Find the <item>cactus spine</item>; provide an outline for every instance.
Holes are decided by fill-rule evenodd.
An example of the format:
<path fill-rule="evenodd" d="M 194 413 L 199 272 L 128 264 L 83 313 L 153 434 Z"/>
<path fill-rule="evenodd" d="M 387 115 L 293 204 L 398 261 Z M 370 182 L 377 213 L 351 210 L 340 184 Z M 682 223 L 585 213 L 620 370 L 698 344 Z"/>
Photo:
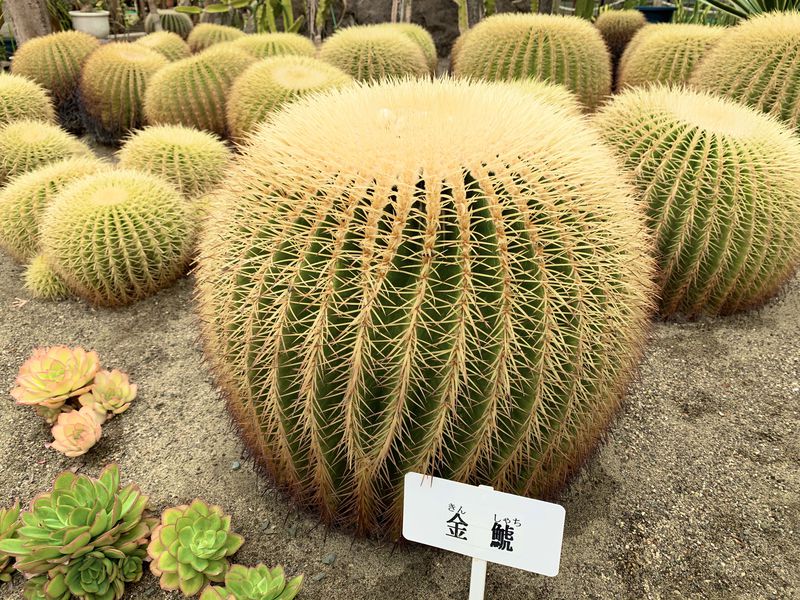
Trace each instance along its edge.
<path fill-rule="evenodd" d="M 178 34 L 167 31 L 161 31 L 149 34 L 137 40 L 136 44 L 140 45 L 155 51 L 161 54 L 171 62 L 187 58 L 192 54 L 188 46 Z"/>
<path fill-rule="evenodd" d="M 642 218 L 614 159 L 592 130 L 553 105 L 545 105 L 510 85 L 419 80 L 329 91 L 301 100 L 275 116 L 255 137 L 221 193 L 222 203 L 207 221 L 198 268 L 198 294 L 207 353 L 228 396 L 230 409 L 253 453 L 301 504 L 316 508 L 325 520 L 363 531 L 399 535 L 403 475 L 413 470 L 536 496 L 557 490 L 592 448 L 612 417 L 645 337 L 652 289 L 649 250 Z"/>
<path fill-rule="evenodd" d="M 22 76 L 7 74 L 0 72 L 0 126 L 15 121 L 24 119 L 47 122 L 52 122 L 56 119 L 52 103 L 45 90 L 38 84 Z"/>
<path fill-rule="evenodd" d="M 187 39 L 187 42 L 192 52 L 197 53 L 219 43 L 231 41 L 241 38 L 245 36 L 243 32 L 236 28 L 222 25 L 206 23 L 201 23 L 192 29 Z"/>

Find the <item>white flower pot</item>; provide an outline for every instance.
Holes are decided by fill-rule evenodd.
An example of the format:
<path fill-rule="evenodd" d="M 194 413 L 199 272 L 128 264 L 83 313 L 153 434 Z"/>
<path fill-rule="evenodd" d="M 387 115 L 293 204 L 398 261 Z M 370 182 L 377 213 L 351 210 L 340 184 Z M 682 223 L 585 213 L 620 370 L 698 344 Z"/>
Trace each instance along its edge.
<path fill-rule="evenodd" d="M 108 37 L 110 33 L 109 12 L 105 11 L 84 12 L 82 11 L 70 11 L 69 14 L 71 16 L 73 27 L 76 31 L 81 31 L 89 34 L 101 39 Z"/>

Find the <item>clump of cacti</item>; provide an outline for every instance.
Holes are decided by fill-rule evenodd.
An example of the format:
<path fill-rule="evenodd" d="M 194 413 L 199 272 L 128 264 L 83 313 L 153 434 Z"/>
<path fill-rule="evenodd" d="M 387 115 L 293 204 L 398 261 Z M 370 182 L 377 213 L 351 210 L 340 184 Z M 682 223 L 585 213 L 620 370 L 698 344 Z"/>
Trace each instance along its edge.
<path fill-rule="evenodd" d="M 435 74 L 438 66 L 438 56 L 436 47 L 432 36 L 426 29 L 419 25 L 412 23 L 401 22 L 403 23 L 382 23 L 379 26 L 400 32 L 420 47 L 426 59 L 431 74 Z"/>
<path fill-rule="evenodd" d="M 352 81 L 351 77 L 332 65 L 312 58 L 295 56 L 283 56 L 257 62 L 247 69 L 234 83 L 231 89 L 227 104 L 227 119 L 229 132 L 232 138 L 240 140 L 250 133 L 271 114 L 285 105 L 311 93 L 346 85 Z"/>
<path fill-rule="evenodd" d="M 235 40 L 246 36 L 242 31 L 233 27 L 223 25 L 208 23 L 201 23 L 194 27 L 188 36 L 187 42 L 192 52 L 197 53 L 216 44 Z"/>
<path fill-rule="evenodd" d="M 769 13 L 748 19 L 726 33 L 696 68 L 690 81 L 694 87 L 725 96 L 776 116 L 800 132 L 800 26 L 800 12 Z"/>
<path fill-rule="evenodd" d="M 40 233 L 42 250 L 52 268 L 63 278 L 72 292 L 95 304 L 111 306 L 131 303 L 150 295 L 169 285 L 184 272 L 191 248 L 196 224 L 187 201 L 167 182 L 155 175 L 120 169 L 87 176 L 69 186 L 50 204 L 42 217 Z"/>
<path fill-rule="evenodd" d="M 175 185 L 187 198 L 195 199 L 211 191 L 221 183 L 227 171 L 231 158 L 231 153 L 223 142 L 210 133 L 180 126 L 152 126 L 138 132 L 126 141 L 119 153 L 119 163 L 121 167 L 149 172 L 160 176 Z"/>
<path fill-rule="evenodd" d="M 87 129 L 100 143 L 115 144 L 127 133 L 144 125 L 144 112 L 143 105 L 145 92 L 152 76 L 170 62 L 162 54 L 138 44 L 124 43 L 110 43 L 102 46 L 87 59 L 81 76 L 80 93 Z"/>
<path fill-rule="evenodd" d="M 55 273 L 42 255 L 38 255 L 31 260 L 26 269 L 24 276 L 24 288 L 35 298 L 45 300 L 60 300 L 69 297 L 70 293 L 62 278 Z"/>
<path fill-rule="evenodd" d="M 316 53 L 316 47 L 309 39 L 296 33 L 283 32 L 246 35 L 229 43 L 233 46 L 239 48 L 260 59 L 272 57 L 289 55 L 313 57 Z"/>
<path fill-rule="evenodd" d="M 514 80 L 504 83 L 525 91 L 540 101 L 557 106 L 570 112 L 575 115 L 579 115 L 583 112 L 583 108 L 575 94 L 562 85 L 529 78 L 530 79 Z"/>
<path fill-rule="evenodd" d="M 42 212 L 58 193 L 75 180 L 104 168 L 105 164 L 93 157 L 80 157 L 52 163 L 19 176 L 0 190 L 0 246 L 21 262 L 29 261 L 40 252 L 39 235 L 39 226 Z"/>
<path fill-rule="evenodd" d="M 611 58 L 599 30 L 581 18 L 539 14 L 498 14 L 485 19 L 472 28 L 458 47 L 453 71 L 456 76 L 490 80 L 524 79 L 530 77 L 564 85 L 576 94 L 586 108 L 593 111 L 611 92 Z"/>
<path fill-rule="evenodd" d="M 78 132 L 83 128 L 77 97 L 78 86 L 82 65 L 88 57 L 100 44 L 97 38 L 82 32 L 72 31 L 64 31 L 31 39 L 20 46 L 15 53 L 12 65 L 12 72 L 26 77 L 38 83 L 50 93 L 55 103 L 61 124 L 69 131 Z"/>
<path fill-rule="evenodd" d="M 0 71 L 0 126 L 19 120 L 28 120 L 50 122 L 55 121 L 55 114 L 52 103 L 46 91 L 42 86 L 23 76 L 7 74 Z"/>
<path fill-rule="evenodd" d="M 325 521 L 389 535 L 399 534 L 403 475 L 416 471 L 535 497 L 555 491 L 587 456 L 614 414 L 643 344 L 651 306 L 652 264 L 643 219 L 627 181 L 598 135 L 567 110 L 542 102 L 515 86 L 457 80 L 419 81 L 348 87 L 303 99 L 277 114 L 254 137 L 219 196 L 223 200 L 206 221 L 197 268 L 197 296 L 207 354 L 227 396 L 229 409 L 252 453 L 301 504 L 317 509 Z"/>
<path fill-rule="evenodd" d="M 609 50 L 614 66 L 618 63 L 625 49 L 640 28 L 646 26 L 646 20 L 643 13 L 638 10 L 607 10 L 600 13 L 595 21 L 595 25 L 600 32 Z"/>
<path fill-rule="evenodd" d="M 188 45 L 178 34 L 167 31 L 161 31 L 148 34 L 136 41 L 136 44 L 146 47 L 159 53 L 172 62 L 186 58 L 192 55 Z"/>
<path fill-rule="evenodd" d="M 55 125 L 39 122 L 23 120 L 11 122 L 0 128 L 0 186 L 5 185 L 11 178 L 60 160 L 72 157 L 90 157 L 94 155 L 88 146 Z"/>
<path fill-rule="evenodd" d="M 401 32 L 377 25 L 355 26 L 341 29 L 325 41 L 319 52 L 319 58 L 337 67 L 358 81 L 368 82 L 397 77 L 420 77 L 429 76 L 430 72 L 425 56 L 419 45 Z"/>
<path fill-rule="evenodd" d="M 226 99 L 233 81 L 257 59 L 242 50 L 225 45 L 220 47 L 213 47 L 196 56 L 173 63 L 160 70 L 152 79 L 145 95 L 145 114 L 149 124 L 165 124 L 182 125 L 210 131 L 224 137 L 226 131 Z"/>
<path fill-rule="evenodd" d="M 156 23 L 160 22 L 160 26 L 163 31 L 175 33 L 185 40 L 187 39 L 193 28 L 193 24 L 191 19 L 188 15 L 172 10 L 163 10 L 159 9 L 157 14 L 149 13 L 145 19 L 144 27 L 147 33 L 153 33 L 157 31 Z"/>
<path fill-rule="evenodd" d="M 224 586 L 217 586 L 209 585 L 203 591 L 200 600 L 263 600 L 292 600 L 299 593 L 303 579 L 302 575 L 286 581 L 284 570 L 280 566 L 270 569 L 264 563 L 252 568 L 234 564 L 225 575 Z"/>
<path fill-rule="evenodd" d="M 656 245 L 662 315 L 726 314 L 755 306 L 772 296 L 800 262 L 800 175 L 793 166 L 800 164 L 800 142 L 781 123 L 755 110 L 710 94 L 658 86 L 632 89 L 618 96 L 598 114 L 594 124 L 631 172 L 643 201 Z"/>
<path fill-rule="evenodd" d="M 618 88 L 647 85 L 652 83 L 675 84 L 682 84 L 687 82 L 694 68 L 723 37 L 727 31 L 723 28 L 694 24 L 678 24 L 666 23 L 645 26 L 634 37 L 623 54 L 619 65 L 618 78 Z"/>

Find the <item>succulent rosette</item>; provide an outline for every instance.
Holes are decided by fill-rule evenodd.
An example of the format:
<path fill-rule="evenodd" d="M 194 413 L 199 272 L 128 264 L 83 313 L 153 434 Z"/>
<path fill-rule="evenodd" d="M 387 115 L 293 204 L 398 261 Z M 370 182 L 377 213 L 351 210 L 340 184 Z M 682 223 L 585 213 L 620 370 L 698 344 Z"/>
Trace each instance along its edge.
<path fill-rule="evenodd" d="M 5 540 L 14 538 L 21 524 L 19 521 L 20 507 L 18 501 L 14 505 L 6 509 L 0 509 L 0 540 Z M 12 556 L 0 551 L 0 583 L 5 583 L 10 581 L 13 570 L 12 563 Z"/>
<path fill-rule="evenodd" d="M 49 446 L 69 457 L 76 457 L 84 454 L 97 443 L 102 434 L 101 426 L 105 419 L 105 413 L 100 414 L 90 406 L 85 406 L 77 411 L 63 412 L 58 416 L 57 421 L 52 430 L 54 440 Z"/>
<path fill-rule="evenodd" d="M 44 348 L 37 348 L 29 359 L 21 366 L 16 379 L 16 386 L 12 389 L 11 394 L 18 404 L 44 407 L 48 409 L 59 409 L 69 397 L 80 395 L 88 391 L 89 386 L 99 369 L 99 357 L 95 351 L 88 352 L 80 347 L 53 346 Z"/>
<path fill-rule="evenodd" d="M 240 548 L 244 540 L 240 535 L 231 532 L 231 519 L 219 506 L 209 505 L 196 498 L 190 505 L 183 505 L 167 509 L 162 515 L 161 523 L 154 529 L 147 551 L 152 560 L 149 568 L 160 580 L 161 587 L 166 590 L 180 590 L 187 596 L 195 595 L 210 582 L 222 582 L 229 565 L 227 558 Z"/>
<path fill-rule="evenodd" d="M 130 384 L 128 375 L 115 369 L 111 371 L 104 370 L 99 371 L 95 377 L 91 392 L 83 395 L 79 398 L 81 405 L 92 407 L 96 412 L 105 416 L 106 412 L 119 414 L 127 410 L 137 394 L 137 384 Z"/>
<path fill-rule="evenodd" d="M 203 591 L 200 600 L 292 600 L 299 592 L 302 585 L 303 575 L 298 576 L 287 582 L 283 570 L 280 566 L 270 569 L 263 564 L 259 564 L 255 567 L 250 568 L 239 565 L 232 566 L 225 576 L 225 587 L 209 586 Z"/>
<path fill-rule="evenodd" d="M 33 578 L 26 586 L 26 600 L 61 600 L 73 596 L 83 600 L 115 600 L 121 597 L 126 582 L 141 576 L 141 562 L 145 555 L 145 544 L 156 521 L 145 514 L 147 499 L 134 484 L 120 488 L 119 471 L 117 465 L 108 465 L 97 479 L 66 472 L 57 477 L 52 490 L 36 497 L 28 510 L 21 515 L 22 524 L 15 538 L 0 541 L 0 551 L 16 557 L 16 569 Z"/>

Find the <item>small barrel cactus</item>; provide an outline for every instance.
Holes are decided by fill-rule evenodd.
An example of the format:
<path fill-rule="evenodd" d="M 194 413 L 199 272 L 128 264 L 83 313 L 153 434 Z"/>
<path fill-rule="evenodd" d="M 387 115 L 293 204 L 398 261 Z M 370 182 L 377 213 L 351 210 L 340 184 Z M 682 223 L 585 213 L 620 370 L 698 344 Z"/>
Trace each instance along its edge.
<path fill-rule="evenodd" d="M 287 582 L 281 566 L 270 569 L 262 563 L 253 568 L 249 568 L 241 565 L 233 565 L 225 575 L 224 586 L 210 586 L 206 587 L 199 600 L 228 600 L 232 598 L 236 600 L 291 600 L 299 593 L 303 579 L 302 575 L 294 578 Z"/>
<path fill-rule="evenodd" d="M 252 138 L 233 178 L 220 190 L 221 203 L 206 221 L 198 264 L 197 294 L 207 354 L 228 398 L 229 409 L 253 453 L 301 504 L 317 509 L 325 521 L 386 535 L 399 535 L 404 474 L 416 471 L 520 494 L 543 495 L 558 489 L 595 445 L 615 411 L 643 343 L 651 306 L 652 264 L 643 219 L 617 163 L 594 131 L 564 108 L 545 103 L 512 85 L 458 80 L 416 80 L 344 88 L 303 99 L 277 114 Z"/>
<path fill-rule="evenodd" d="M 780 118 L 800 133 L 800 27 L 800 12 L 769 13 L 748 19 L 727 33 L 696 68 L 690 81 L 694 87 L 733 99 Z"/>
<path fill-rule="evenodd" d="M 172 62 L 190 57 L 191 53 L 188 45 L 178 34 L 167 31 L 161 31 L 148 34 L 135 42 L 138 45 L 143 46 L 159 53 Z"/>
<path fill-rule="evenodd" d="M 231 158 L 231 153 L 224 143 L 210 133 L 182 126 L 151 126 L 137 133 L 128 139 L 118 154 L 120 167 L 149 172 L 160 176 L 173 184 L 189 199 L 195 199 L 211 191 L 221 183 L 227 172 Z"/>
<path fill-rule="evenodd" d="M 726 314 L 758 305 L 775 293 L 800 262 L 800 175 L 793 166 L 800 165 L 800 142 L 781 123 L 745 106 L 708 94 L 658 86 L 632 89 L 618 96 L 598 114 L 594 124 L 632 172 L 647 211 L 649 224 L 657 246 L 662 315 Z"/>
<path fill-rule="evenodd" d="M 680 84 L 687 82 L 694 68 L 726 33 L 724 28 L 693 24 L 667 24 L 648 25 L 640 30 L 629 44 L 623 55 L 619 65 L 618 88 L 623 89 L 630 86 L 643 86 L 651 83 Z"/>
<path fill-rule="evenodd" d="M 125 134 L 144 125 L 144 95 L 149 81 L 155 73 L 170 62 L 161 54 L 138 44 L 124 43 L 110 43 L 102 46 L 87 59 L 81 76 L 80 93 L 86 119 L 87 129 L 101 143 L 118 143 Z"/>
<path fill-rule="evenodd" d="M 16 537 L 16 533 L 22 524 L 19 520 L 20 508 L 19 501 L 10 507 L 0 509 L 0 543 L 4 540 L 10 540 Z M 0 551 L 0 584 L 7 583 L 11 580 L 13 572 L 12 557 L 8 554 Z"/>
<path fill-rule="evenodd" d="M 188 36 L 187 42 L 192 52 L 197 53 L 213 45 L 238 39 L 246 36 L 242 31 L 233 27 L 216 24 L 206 23 L 201 23 L 194 27 Z"/>
<path fill-rule="evenodd" d="M 0 127 L 0 186 L 5 185 L 10 179 L 51 163 L 71 157 L 90 157 L 94 156 L 90 148 L 84 143 L 52 124 L 24 120 L 10 123 Z"/>
<path fill-rule="evenodd" d="M 170 64 L 157 73 L 150 82 L 145 98 L 145 114 L 149 124 L 162 124 L 183 125 L 205 130 L 224 136 L 226 132 L 226 99 L 233 81 L 251 65 L 256 59 L 241 49 L 228 47 L 211 48 L 199 55 Z"/>
<path fill-rule="evenodd" d="M 277 56 L 301 56 L 314 57 L 316 53 L 316 46 L 307 38 L 295 33 L 285 32 L 277 32 L 252 35 L 247 35 L 230 42 L 231 45 L 245 51 L 256 58 L 261 59 Z"/>
<path fill-rule="evenodd" d="M 42 86 L 23 76 L 7 74 L 0 71 L 0 126 L 19 120 L 28 120 L 48 122 L 55 122 L 55 114 L 51 99 L 48 94 Z"/>
<path fill-rule="evenodd" d="M 231 89 L 227 104 L 227 119 L 229 133 L 233 139 L 240 140 L 250 133 L 273 112 L 294 101 L 309 94 L 346 85 L 353 80 L 348 75 L 334 66 L 312 58 L 293 56 L 283 56 L 257 62 L 247 69 L 234 83 Z"/>
<path fill-rule="evenodd" d="M 598 30 L 587 21 L 576 17 L 539 14 L 498 14 L 483 20 L 470 30 L 458 49 L 458 57 L 454 64 L 455 76 L 492 80 L 524 79 L 530 77 L 561 84 L 574 92 L 587 109 L 594 110 L 611 92 L 611 59 L 605 44 Z"/>
<path fill-rule="evenodd" d="M 69 290 L 61 277 L 56 274 L 47 262 L 44 256 L 40 255 L 32 259 L 25 271 L 24 278 L 24 287 L 34 298 L 53 301 L 65 299 L 70 296 Z"/>
<path fill-rule="evenodd" d="M 72 31 L 65 31 L 31 39 L 20 46 L 15 53 L 12 65 L 12 73 L 24 76 L 36 82 L 49 91 L 55 103 L 59 117 L 63 126 L 70 131 L 79 132 L 82 128 L 77 96 L 80 74 L 83 63 L 100 44 L 97 38 L 82 32 Z"/>
<path fill-rule="evenodd" d="M 153 294 L 170 284 L 184 273 L 191 250 L 196 224 L 187 201 L 170 185 L 157 176 L 129 170 L 118 170 L 89 175 L 72 184 L 53 201 L 42 216 L 41 231 L 42 250 L 52 268 L 62 277 L 73 293 L 95 304 L 110 306 L 128 304 Z"/>
<path fill-rule="evenodd" d="M 383 27 L 400 32 L 420 47 L 425 57 L 431 74 L 435 74 L 438 66 L 438 56 L 436 47 L 432 36 L 426 29 L 419 25 L 412 23 L 383 23 L 378 26 Z"/>
<path fill-rule="evenodd" d="M 167 509 L 162 515 L 161 523 L 154 529 L 147 551 L 151 559 L 150 568 L 154 575 L 160 578 L 160 586 L 166 590 L 179 590 L 187 596 L 195 595 L 210 582 L 223 582 L 229 566 L 228 557 L 234 554 L 241 546 L 244 540 L 240 535 L 231 532 L 231 519 L 219 506 L 209 505 L 196 498 L 192 503 Z"/>
<path fill-rule="evenodd" d="M 325 41 L 320 49 L 319 58 L 337 67 L 358 81 L 378 81 L 382 79 L 410 76 L 423 77 L 431 74 L 424 54 L 419 45 L 400 32 L 377 25 L 355 26 L 341 29 Z"/>
<path fill-rule="evenodd" d="M 617 64 L 627 46 L 639 29 L 646 25 L 646 20 L 643 13 L 638 10 L 607 10 L 600 13 L 596 19 L 595 24 L 604 39 L 611 55 L 613 63 Z"/>
<path fill-rule="evenodd" d="M 147 33 L 152 33 L 156 32 L 156 23 L 159 22 L 163 31 L 174 33 L 178 35 L 183 39 L 186 40 L 193 29 L 193 24 L 191 19 L 188 15 L 172 10 L 158 10 L 157 15 L 152 13 L 148 14 L 145 20 L 144 26 Z"/>
<path fill-rule="evenodd" d="M 95 173 L 107 167 L 103 162 L 91 157 L 79 157 L 51 163 L 16 177 L 0 191 L 0 246 L 20 262 L 27 262 L 40 252 L 39 227 L 42 213 L 57 194 L 72 182 L 86 175 Z"/>

